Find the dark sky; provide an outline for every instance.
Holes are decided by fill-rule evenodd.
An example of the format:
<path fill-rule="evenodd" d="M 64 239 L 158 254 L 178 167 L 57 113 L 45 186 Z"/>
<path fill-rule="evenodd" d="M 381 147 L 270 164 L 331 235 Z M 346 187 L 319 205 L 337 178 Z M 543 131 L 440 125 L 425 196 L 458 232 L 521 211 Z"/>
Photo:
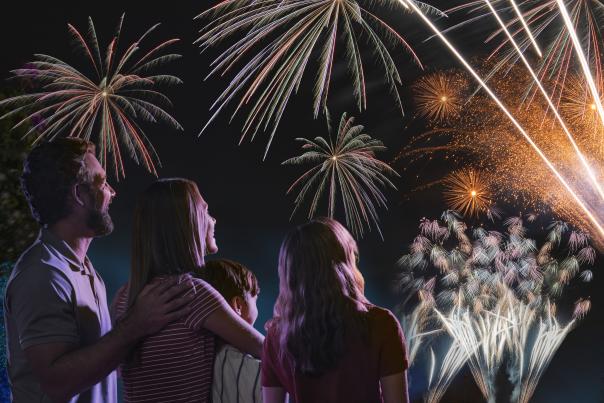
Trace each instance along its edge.
<path fill-rule="evenodd" d="M 262 289 L 259 304 L 260 315 L 256 325 L 260 330 L 270 315 L 277 292 L 276 261 L 280 242 L 287 229 L 306 220 L 303 212 L 289 220 L 294 198 L 285 195 L 287 188 L 302 171 L 295 167 L 281 166 L 282 161 L 296 154 L 299 146 L 293 141 L 294 137 L 313 137 L 326 134 L 325 121 L 312 119 L 311 101 L 313 65 L 306 76 L 300 93 L 292 98 L 266 161 L 261 161 L 267 138 L 261 134 L 253 143 L 245 142 L 238 147 L 240 121 L 229 126 L 225 118 L 218 119 L 201 137 L 196 136 L 209 117 L 208 107 L 228 81 L 214 78 L 203 83 L 213 52 L 201 55 L 192 43 L 201 24 L 192 18 L 204 9 L 206 2 L 176 2 L 112 1 L 99 2 L 76 1 L 31 2 L 19 1 L 3 2 L 0 29 L 0 88 L 15 88 L 16 83 L 5 82 L 10 69 L 18 68 L 31 59 L 33 53 L 48 53 L 72 62 L 83 60 L 71 54 L 67 29 L 68 21 L 85 32 L 87 15 L 93 18 L 102 44 L 107 42 L 122 12 L 126 13 L 122 45 L 134 40 L 147 28 L 158 21 L 162 23 L 153 40 L 178 37 L 183 40 L 175 49 L 185 57 L 165 69 L 182 78 L 185 84 L 167 91 L 176 106 L 172 112 L 185 128 L 183 133 L 162 125 L 148 128 L 147 133 L 158 151 L 164 166 L 158 171 L 161 177 L 181 176 L 195 180 L 218 222 L 216 234 L 220 249 L 218 256 L 239 260 L 256 272 Z M 366 277 L 368 298 L 378 305 L 393 307 L 397 300 L 391 288 L 396 274 L 396 262 L 416 234 L 419 218 L 437 217 L 445 207 L 437 191 L 404 197 L 414 182 L 404 176 L 395 182 L 401 192 L 389 191 L 389 210 L 381 213 L 383 242 L 374 231 L 360 241 L 361 269 Z M 534 402 L 604 402 L 603 371 L 601 282 L 597 267 L 591 296 L 595 307 L 587 318 L 566 340 L 544 377 L 535 395 Z M 111 236 L 94 241 L 89 254 L 106 281 L 110 297 L 128 278 L 131 218 L 136 195 L 155 179 L 143 169 L 128 162 L 125 180 L 112 182 L 118 194 L 111 211 L 117 228 Z M 356 111 L 342 66 L 338 64 L 329 102 L 331 115 L 337 120 L 343 111 L 355 115 L 371 135 L 384 141 L 389 151 L 380 157 L 389 161 L 414 131 L 404 129 L 411 123 L 412 107 L 406 104 L 407 117 L 403 120 L 379 83 L 379 73 L 368 67 L 368 110 L 362 113 Z M 389 18 L 391 24 L 411 39 L 428 70 L 454 66 L 454 62 L 447 50 L 436 41 L 422 43 L 429 33 L 417 24 L 412 16 Z M 484 55 L 482 27 L 475 27 L 472 32 L 453 37 L 468 55 L 479 58 Z M 408 83 L 422 71 L 410 62 L 403 52 L 394 52 L 404 84 Z M 456 384 L 455 401 L 473 401 L 477 389 L 467 375 Z M 425 367 L 420 363 L 411 374 L 412 392 L 419 392 L 425 379 Z M 436 164 L 428 169 L 446 171 L 446 164 Z M 402 87 L 402 95 L 407 101 L 409 93 Z"/>

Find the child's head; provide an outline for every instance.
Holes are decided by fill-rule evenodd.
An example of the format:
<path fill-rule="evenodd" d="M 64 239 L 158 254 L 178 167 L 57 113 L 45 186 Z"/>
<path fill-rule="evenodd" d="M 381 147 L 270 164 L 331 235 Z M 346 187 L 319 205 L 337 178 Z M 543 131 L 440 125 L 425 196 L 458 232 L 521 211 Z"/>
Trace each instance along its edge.
<path fill-rule="evenodd" d="M 236 313 L 239 315 L 251 325 L 256 321 L 258 314 L 256 303 L 258 295 L 260 291 L 256 277 L 250 270 L 241 264 L 227 259 L 220 259 L 206 262 L 205 266 L 199 271 L 200 277 L 214 287 L 225 299 Z"/>

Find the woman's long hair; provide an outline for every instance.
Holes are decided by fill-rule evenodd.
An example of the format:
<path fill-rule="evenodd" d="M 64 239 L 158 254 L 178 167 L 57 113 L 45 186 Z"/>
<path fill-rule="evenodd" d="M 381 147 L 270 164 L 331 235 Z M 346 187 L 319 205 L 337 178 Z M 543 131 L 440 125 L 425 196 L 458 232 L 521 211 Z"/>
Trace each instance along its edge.
<path fill-rule="evenodd" d="M 356 266 L 357 246 L 349 232 L 338 222 L 330 219 L 318 219 L 298 227 L 287 234 L 281 246 L 279 258 L 279 293 L 274 310 L 274 317 L 267 325 L 279 336 L 280 352 L 291 359 L 295 368 L 305 374 L 318 375 L 334 367 L 345 351 L 347 336 L 353 334 L 364 335 L 367 331 L 364 319 L 368 303 L 364 295 L 364 281 Z"/>
<path fill-rule="evenodd" d="M 207 205 L 200 194 L 197 185 L 190 180 L 178 178 L 157 180 L 141 194 L 135 207 L 133 227 L 131 273 L 129 286 L 128 307 L 132 305 L 143 288 L 156 276 L 161 275 L 187 273 L 204 266 L 204 257 L 206 250 L 206 236 L 208 225 Z"/>

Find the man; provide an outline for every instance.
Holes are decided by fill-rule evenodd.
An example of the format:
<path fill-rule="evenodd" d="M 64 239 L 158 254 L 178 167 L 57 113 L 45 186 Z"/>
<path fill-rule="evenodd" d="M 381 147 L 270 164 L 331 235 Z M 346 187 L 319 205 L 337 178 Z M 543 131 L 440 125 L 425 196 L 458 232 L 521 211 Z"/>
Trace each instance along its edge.
<path fill-rule="evenodd" d="M 108 209 L 115 192 L 107 182 L 105 172 L 94 155 L 94 145 L 86 140 L 68 138 L 42 144 L 33 149 L 26 160 L 22 177 L 22 186 L 33 215 L 42 227 L 39 237 L 20 257 L 9 279 L 4 300 L 8 355 L 8 370 L 13 402 L 117 402 L 115 368 L 141 338 L 158 331 L 167 324 L 187 314 L 191 296 L 184 296 L 190 285 L 167 281 L 144 289 L 125 318 L 112 331 L 104 283 L 86 256 L 91 239 L 112 233 L 113 225 Z"/>

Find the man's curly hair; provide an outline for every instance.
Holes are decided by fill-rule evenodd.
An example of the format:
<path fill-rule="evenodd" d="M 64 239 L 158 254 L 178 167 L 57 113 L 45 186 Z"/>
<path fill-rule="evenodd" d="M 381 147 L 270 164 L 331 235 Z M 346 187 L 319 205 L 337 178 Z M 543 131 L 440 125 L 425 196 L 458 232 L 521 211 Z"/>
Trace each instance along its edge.
<path fill-rule="evenodd" d="M 21 178 L 21 186 L 30 207 L 33 217 L 42 225 L 51 225 L 70 214 L 69 196 L 72 185 L 90 182 L 88 170 L 84 161 L 85 154 L 89 152 L 94 153 L 94 143 L 78 138 L 61 138 L 50 142 L 42 143 L 32 149 L 25 161 Z"/>

